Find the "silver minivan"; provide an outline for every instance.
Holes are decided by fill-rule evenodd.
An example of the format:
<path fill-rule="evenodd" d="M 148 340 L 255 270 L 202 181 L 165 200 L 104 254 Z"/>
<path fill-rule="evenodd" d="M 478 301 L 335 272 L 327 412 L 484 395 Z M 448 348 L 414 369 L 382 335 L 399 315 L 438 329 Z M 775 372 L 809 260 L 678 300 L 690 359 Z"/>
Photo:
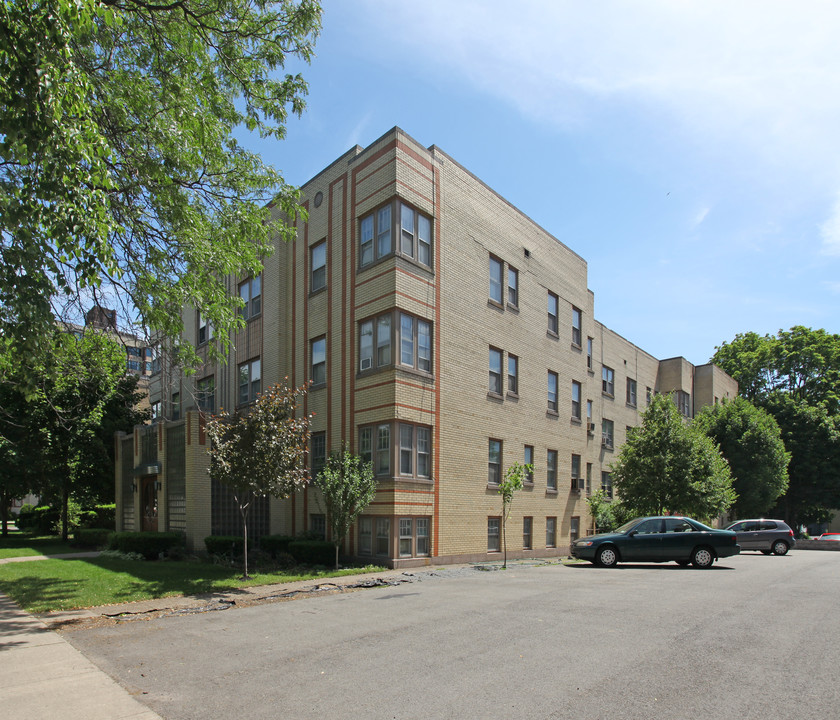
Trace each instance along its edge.
<path fill-rule="evenodd" d="M 784 522 L 780 520 L 766 519 L 758 519 L 740 520 L 731 524 L 726 529 L 735 532 L 737 536 L 737 541 L 743 551 L 756 550 L 766 554 L 785 555 L 795 544 L 794 534 L 791 528 Z"/>

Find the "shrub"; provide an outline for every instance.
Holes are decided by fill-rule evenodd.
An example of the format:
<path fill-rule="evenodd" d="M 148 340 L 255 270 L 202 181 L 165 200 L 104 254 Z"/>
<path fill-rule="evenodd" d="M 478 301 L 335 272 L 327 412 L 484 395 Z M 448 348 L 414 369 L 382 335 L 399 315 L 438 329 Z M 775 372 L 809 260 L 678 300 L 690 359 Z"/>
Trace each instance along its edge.
<path fill-rule="evenodd" d="M 260 538 L 259 543 L 261 549 L 275 558 L 289 553 L 289 544 L 297 539 L 293 536 L 283 535 L 269 535 Z"/>
<path fill-rule="evenodd" d="M 21 513 L 17 520 L 17 526 L 20 530 L 24 530 L 39 535 L 45 535 L 54 534 L 60 523 L 60 510 L 45 505 L 32 508 L 24 513 L 25 507 L 21 509 Z"/>
<path fill-rule="evenodd" d="M 181 547 L 185 545 L 185 538 L 182 533 L 172 532 L 117 532 L 110 536 L 109 549 L 119 551 L 123 553 L 138 553 L 143 555 L 146 559 L 153 560 L 166 553 L 172 547 Z"/>
<path fill-rule="evenodd" d="M 288 544 L 288 551 L 295 559 L 299 564 L 314 565 L 322 565 L 332 567 L 335 563 L 335 547 L 332 543 L 322 540 L 302 540 L 296 539 Z"/>
<path fill-rule="evenodd" d="M 83 547 L 103 547 L 108 545 L 110 536 L 113 531 L 107 528 L 77 528 L 73 534 L 73 545 Z"/>
<path fill-rule="evenodd" d="M 207 536 L 204 541 L 208 554 L 213 555 L 225 556 L 233 558 L 243 556 L 244 540 L 242 536 Z"/>

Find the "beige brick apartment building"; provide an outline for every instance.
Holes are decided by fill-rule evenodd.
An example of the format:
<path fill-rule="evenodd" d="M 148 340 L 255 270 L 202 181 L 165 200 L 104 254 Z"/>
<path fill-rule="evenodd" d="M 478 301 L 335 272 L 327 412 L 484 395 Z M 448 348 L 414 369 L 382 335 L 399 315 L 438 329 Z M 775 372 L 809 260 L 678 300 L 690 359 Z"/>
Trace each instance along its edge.
<path fill-rule="evenodd" d="M 486 559 L 499 551 L 501 502 L 495 484 L 512 461 L 534 463 L 533 479 L 515 498 L 508 524 L 508 553 L 515 557 L 565 555 L 570 540 L 591 528 L 585 496 L 601 486 L 611 493 L 610 466 L 629 426 L 637 425 L 653 392 L 671 392 L 688 418 L 700 407 L 737 394 L 737 383 L 715 366 L 694 367 L 681 357 L 661 362 L 596 321 L 585 261 L 436 147 L 425 148 L 396 127 L 367 148 L 354 147 L 302 187 L 309 220 L 299 226 L 295 243 L 279 246 L 259 277 L 231 280 L 231 290 L 244 298 L 247 327 L 236 336 L 227 367 L 207 365 L 189 380 L 164 367 L 151 396 L 167 420 L 118 439 L 117 487 L 118 521 L 123 529 L 184 530 L 190 545 L 199 551 L 207 534 L 238 533 L 237 514 L 225 489 L 210 482 L 201 410 L 242 408 L 264 387 L 286 378 L 295 386 L 313 380 L 304 411 L 315 413 L 311 454 L 315 467 L 344 442 L 373 462 L 379 481 L 378 494 L 345 543 L 346 553 L 396 566 Z M 284 501 L 264 501 L 252 520 L 255 534 L 323 532 L 324 518 L 312 488 Z M 212 329 L 194 311 L 186 311 L 187 337 L 201 347 L 212 338 Z"/>

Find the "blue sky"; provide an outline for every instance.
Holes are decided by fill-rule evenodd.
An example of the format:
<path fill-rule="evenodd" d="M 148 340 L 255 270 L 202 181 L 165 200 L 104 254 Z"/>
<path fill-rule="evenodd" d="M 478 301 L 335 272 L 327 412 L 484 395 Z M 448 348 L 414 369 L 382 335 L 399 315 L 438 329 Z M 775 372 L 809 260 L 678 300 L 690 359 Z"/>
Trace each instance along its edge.
<path fill-rule="evenodd" d="M 251 144 L 293 184 L 302 184 L 355 144 L 366 146 L 396 124 L 425 146 L 437 145 L 587 261 L 597 319 L 658 358 L 682 355 L 695 364 L 706 363 L 717 345 L 746 330 L 769 334 L 799 324 L 840 333 L 840 2 L 676 1 L 457 0 L 324 0 L 323 29 L 312 64 L 301 69 L 311 86 L 306 113 L 289 121 L 287 140 Z"/>

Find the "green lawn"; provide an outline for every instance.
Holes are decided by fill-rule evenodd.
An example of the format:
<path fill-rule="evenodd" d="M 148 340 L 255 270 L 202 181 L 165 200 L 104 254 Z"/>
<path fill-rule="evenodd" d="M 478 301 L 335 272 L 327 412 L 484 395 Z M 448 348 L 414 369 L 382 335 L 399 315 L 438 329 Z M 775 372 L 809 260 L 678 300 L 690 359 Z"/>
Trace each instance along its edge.
<path fill-rule="evenodd" d="M 63 542 L 59 536 L 53 536 L 33 537 L 32 535 L 12 529 L 6 537 L 0 536 L 0 559 L 4 558 L 24 556 L 59 554 L 80 551 L 80 549 L 72 547 L 69 542 Z"/>
<path fill-rule="evenodd" d="M 247 581 L 240 581 L 241 569 L 228 568 L 204 562 L 186 561 L 145 562 L 106 558 L 33 561 L 0 565 L 0 591 L 13 599 L 24 609 L 31 612 L 41 612 L 70 609 L 179 595 L 188 595 L 298 580 L 334 577 L 381 570 L 377 567 L 348 569 L 343 571 L 302 574 L 291 574 L 279 572 L 255 574 Z"/>

